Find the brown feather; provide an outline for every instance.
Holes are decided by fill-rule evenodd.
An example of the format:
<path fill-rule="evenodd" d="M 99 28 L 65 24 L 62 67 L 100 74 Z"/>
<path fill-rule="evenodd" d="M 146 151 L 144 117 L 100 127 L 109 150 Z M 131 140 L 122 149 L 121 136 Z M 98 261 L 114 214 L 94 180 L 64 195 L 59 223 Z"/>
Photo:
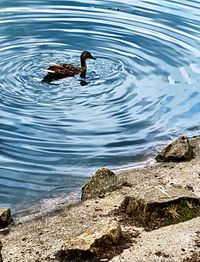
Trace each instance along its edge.
<path fill-rule="evenodd" d="M 77 67 L 73 65 L 67 64 L 62 64 L 58 65 L 54 65 L 47 68 L 47 70 L 49 70 L 54 71 L 53 75 L 54 74 L 62 76 L 74 76 L 76 74 L 82 73 L 80 72 L 82 71 L 80 67 Z"/>

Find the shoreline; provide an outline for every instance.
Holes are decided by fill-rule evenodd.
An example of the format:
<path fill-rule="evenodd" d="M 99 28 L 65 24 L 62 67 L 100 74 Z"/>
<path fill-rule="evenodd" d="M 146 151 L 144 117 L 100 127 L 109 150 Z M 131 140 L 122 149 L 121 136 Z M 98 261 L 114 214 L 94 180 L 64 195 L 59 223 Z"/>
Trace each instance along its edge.
<path fill-rule="evenodd" d="M 79 236 L 86 231 L 96 227 L 102 220 L 104 225 L 108 219 L 119 223 L 124 237 L 117 249 L 110 248 L 113 252 L 108 252 L 100 253 L 98 259 L 88 260 L 78 260 L 82 261 L 143 262 L 198 262 L 200 257 L 200 217 L 198 213 L 191 219 L 179 221 L 180 215 L 173 207 L 170 212 L 174 209 L 175 211 L 171 218 L 173 223 L 166 225 L 162 225 L 164 220 L 158 220 L 158 224 L 146 224 L 141 224 L 141 222 L 130 216 L 130 207 L 124 207 L 127 198 L 131 201 L 132 197 L 133 199 L 142 198 L 147 204 L 154 200 L 156 206 L 161 201 L 172 201 L 172 196 L 176 194 L 175 203 L 181 199 L 189 203 L 188 206 L 194 205 L 192 201 L 197 204 L 195 211 L 199 210 L 200 196 L 200 137 L 190 139 L 191 143 L 195 143 L 195 157 L 189 161 L 167 162 L 146 166 L 116 171 L 112 172 L 113 182 L 117 182 L 116 186 L 106 192 L 101 193 L 98 197 L 88 199 L 71 206 L 63 207 L 49 214 L 28 220 L 22 220 L 10 225 L 7 231 L 0 233 L 3 246 L 2 251 L 3 262 L 56 261 L 76 261 L 57 257 L 58 252 L 63 252 L 63 245 L 67 246 Z"/>
<path fill-rule="evenodd" d="M 13 217 L 18 220 L 22 219 L 24 221 L 23 217 L 27 217 L 26 220 L 29 220 L 44 216 L 52 213 L 57 211 L 57 210 L 78 204 L 81 202 L 81 189 L 79 190 L 75 191 L 63 196 L 63 192 L 62 194 L 55 197 L 50 198 L 46 197 L 39 200 L 24 209 L 18 210 L 12 213 Z M 129 170 L 140 169 L 151 166 L 155 166 L 159 164 L 156 161 L 154 157 L 148 157 L 147 160 L 139 162 L 134 163 L 131 165 L 112 169 L 116 174 L 119 173 L 129 171 Z M 95 172 L 94 170 L 94 172 L 90 174 L 90 178 Z M 85 185 L 83 184 L 81 187 L 81 188 Z M 43 210 L 42 212 L 39 210 Z M 86 181 L 87 182 L 88 178 Z"/>

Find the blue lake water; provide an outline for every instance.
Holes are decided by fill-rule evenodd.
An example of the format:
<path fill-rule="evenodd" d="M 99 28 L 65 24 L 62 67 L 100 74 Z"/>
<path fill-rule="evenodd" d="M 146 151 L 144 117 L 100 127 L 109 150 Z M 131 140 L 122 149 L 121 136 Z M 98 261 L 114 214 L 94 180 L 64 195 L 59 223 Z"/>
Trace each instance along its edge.
<path fill-rule="evenodd" d="M 133 0 L 116 1 L 112 0 L 97 1 L 75 0 L 71 1 L 65 0 L 56 1 L 46 0 L 0 0 L 0 206 L 9 206 L 16 212 L 44 198 L 50 198 L 79 191 L 83 184 L 93 171 L 102 166 L 113 168 L 125 167 L 149 158 L 157 147 L 182 134 L 192 135 L 199 132 L 200 116 L 200 2 L 192 0 Z M 87 85 L 81 85 L 80 77 L 67 78 L 47 84 L 40 82 L 46 73 L 42 70 L 51 62 L 59 62 L 79 64 L 79 55 L 84 50 L 90 51 L 97 59 L 88 63 Z"/>

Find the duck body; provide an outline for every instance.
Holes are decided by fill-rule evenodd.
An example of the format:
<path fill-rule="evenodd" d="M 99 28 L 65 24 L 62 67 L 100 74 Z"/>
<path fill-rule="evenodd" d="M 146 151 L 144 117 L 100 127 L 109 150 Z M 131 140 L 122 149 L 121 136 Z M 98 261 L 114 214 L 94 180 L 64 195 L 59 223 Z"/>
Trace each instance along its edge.
<path fill-rule="evenodd" d="M 85 78 L 87 70 L 86 60 L 89 59 L 95 59 L 91 54 L 91 53 L 87 51 L 83 51 L 80 57 L 81 67 L 69 64 L 54 64 L 48 67 L 46 70 L 48 74 L 44 77 L 43 82 L 49 82 L 67 77 L 72 77 L 77 74 L 80 74 L 81 77 Z"/>
<path fill-rule="evenodd" d="M 49 66 L 47 70 L 46 71 L 50 74 L 61 75 L 59 76 L 69 77 L 74 76 L 76 74 L 80 74 L 82 71 L 80 67 L 77 67 L 73 65 L 67 64 L 56 64 Z"/>

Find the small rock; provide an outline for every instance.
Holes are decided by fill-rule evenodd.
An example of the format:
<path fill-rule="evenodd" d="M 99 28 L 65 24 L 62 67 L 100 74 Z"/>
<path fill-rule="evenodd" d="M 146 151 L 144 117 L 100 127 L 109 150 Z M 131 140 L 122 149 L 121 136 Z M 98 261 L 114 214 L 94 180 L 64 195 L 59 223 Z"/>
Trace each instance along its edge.
<path fill-rule="evenodd" d="M 110 220 L 111 219 L 106 219 L 94 225 L 94 227 L 90 228 L 86 231 L 80 235 L 70 240 L 64 242 L 61 253 L 65 258 L 70 259 L 72 260 L 76 258 L 78 260 L 83 261 L 80 259 L 87 259 L 92 258 L 98 255 L 99 251 L 103 249 L 104 248 L 108 249 L 109 247 L 110 246 L 117 245 L 119 242 L 122 236 L 122 231 L 120 226 L 118 222 Z M 58 254 L 60 253 L 59 251 Z"/>
<path fill-rule="evenodd" d="M 122 182 L 121 186 L 124 187 L 130 187 L 134 186 L 130 183 L 126 181 Z"/>
<path fill-rule="evenodd" d="M 131 236 L 135 238 L 139 236 L 140 234 L 141 233 L 137 230 L 135 230 L 132 234 L 131 232 Z"/>
<path fill-rule="evenodd" d="M 0 229 L 0 234 L 5 235 L 9 234 L 10 233 L 10 229 L 7 227 L 5 228 Z"/>
<path fill-rule="evenodd" d="M 110 192 L 114 190 L 118 187 L 118 180 L 116 174 L 110 170 L 106 168 L 102 168 L 98 170 L 97 170 L 94 176 L 93 175 L 82 189 L 82 194 L 81 199 L 84 201 L 88 199 L 96 198 L 104 196 L 106 192 Z"/>
<path fill-rule="evenodd" d="M 188 185 L 186 185 L 185 188 L 187 190 L 194 192 L 194 188 L 192 186 Z"/>
<path fill-rule="evenodd" d="M 9 223 L 10 221 L 11 214 L 11 210 L 8 208 L 0 208 L 0 228 L 6 227 Z"/>
<path fill-rule="evenodd" d="M 172 161 L 174 162 L 187 161 L 191 160 L 194 156 L 193 148 L 192 147 L 189 142 L 189 139 L 185 136 L 181 136 L 170 144 L 159 153 L 155 158 L 158 162 L 168 162 Z"/>

